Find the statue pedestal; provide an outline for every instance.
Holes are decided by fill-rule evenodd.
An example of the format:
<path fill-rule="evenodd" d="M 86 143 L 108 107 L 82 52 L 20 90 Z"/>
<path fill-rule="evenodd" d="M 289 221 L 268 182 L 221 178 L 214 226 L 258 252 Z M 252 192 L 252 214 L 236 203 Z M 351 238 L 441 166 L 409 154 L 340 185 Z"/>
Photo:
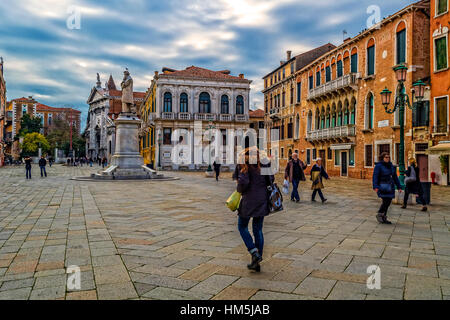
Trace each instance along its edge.
<path fill-rule="evenodd" d="M 116 129 L 116 144 L 115 153 L 111 160 L 111 164 L 106 170 L 92 176 L 95 179 L 115 180 L 138 179 L 145 179 L 162 178 L 162 175 L 158 175 L 155 170 L 153 170 L 145 166 L 143 159 L 139 151 L 139 142 L 138 133 L 140 125 L 140 120 L 132 113 L 121 113 L 115 121 Z"/>

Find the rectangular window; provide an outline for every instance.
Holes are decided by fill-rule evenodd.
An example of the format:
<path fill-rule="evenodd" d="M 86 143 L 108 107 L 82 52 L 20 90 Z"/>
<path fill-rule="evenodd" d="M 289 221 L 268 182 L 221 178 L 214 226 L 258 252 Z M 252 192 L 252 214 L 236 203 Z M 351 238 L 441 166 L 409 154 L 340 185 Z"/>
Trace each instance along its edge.
<path fill-rule="evenodd" d="M 435 44 L 435 71 L 437 71 L 445 69 L 448 67 L 448 53 L 447 42 L 447 38 L 446 36 L 434 40 Z"/>
<path fill-rule="evenodd" d="M 354 167 L 355 165 L 355 148 L 353 145 L 349 151 L 349 166 L 350 166 Z"/>
<path fill-rule="evenodd" d="M 435 132 L 442 133 L 447 132 L 448 120 L 448 97 L 442 97 L 444 98 L 439 98 L 435 99 L 435 111 L 436 117 Z"/>
<path fill-rule="evenodd" d="M 327 159 L 330 160 L 332 159 L 332 150 L 333 149 L 329 148 L 326 150 L 328 151 L 327 154 Z"/>
<path fill-rule="evenodd" d="M 292 75 L 294 72 L 294 63 L 291 63 L 290 67 L 290 71 Z"/>
<path fill-rule="evenodd" d="M 418 102 L 414 102 L 414 108 L 412 111 L 412 123 L 413 127 L 418 127 L 429 126 L 429 106 L 430 102 L 428 101 L 422 101 Z"/>
<path fill-rule="evenodd" d="M 312 158 L 313 156 L 313 160 L 317 159 L 317 149 L 313 149 L 313 153 Z"/>
<path fill-rule="evenodd" d="M 172 129 L 170 128 L 164 128 L 163 131 L 163 144 L 166 145 L 171 145 L 171 137 Z"/>
<path fill-rule="evenodd" d="M 294 86 L 291 86 L 290 91 L 290 104 L 292 105 L 294 102 Z"/>
<path fill-rule="evenodd" d="M 285 97 L 286 95 L 284 91 L 282 94 L 282 106 L 285 107 L 286 105 L 286 101 Z"/>
<path fill-rule="evenodd" d="M 403 30 L 397 33 L 397 64 L 405 63 L 406 61 L 406 29 Z"/>
<path fill-rule="evenodd" d="M 343 73 L 343 67 L 342 60 L 339 60 L 337 63 L 337 75 L 338 79 L 340 77 L 342 77 Z"/>
<path fill-rule="evenodd" d="M 285 68 L 283 68 L 283 80 L 285 77 Z"/>
<path fill-rule="evenodd" d="M 307 149 L 306 159 L 307 163 L 307 165 L 310 165 L 311 163 L 311 149 Z"/>
<path fill-rule="evenodd" d="M 358 71 L 358 54 L 356 53 L 352 55 L 351 56 L 351 73 L 357 73 Z"/>
<path fill-rule="evenodd" d="M 340 164 L 340 150 L 335 150 L 334 154 L 335 158 L 334 160 L 335 160 L 334 162 L 335 166 L 339 166 Z"/>
<path fill-rule="evenodd" d="M 376 74 L 375 73 L 375 46 L 374 46 L 367 48 L 367 58 L 368 62 L 367 67 L 367 74 L 368 76 Z"/>
<path fill-rule="evenodd" d="M 373 149 L 372 145 L 366 145 L 365 148 L 365 166 L 368 167 L 372 167 L 373 165 Z"/>
<path fill-rule="evenodd" d="M 22 115 L 25 115 L 27 112 L 27 105 L 22 105 Z"/>
<path fill-rule="evenodd" d="M 331 80 L 331 70 L 329 66 L 327 66 L 325 70 L 326 70 L 326 82 L 332 81 Z"/>
<path fill-rule="evenodd" d="M 448 0 L 436 0 L 437 2 L 437 10 L 436 14 L 439 15 L 444 13 L 447 12 L 448 8 L 447 9 L 448 4 Z"/>
<path fill-rule="evenodd" d="M 310 90 L 313 89 L 314 85 L 313 81 L 313 77 L 312 74 L 309 78 L 309 88 Z"/>
<path fill-rule="evenodd" d="M 320 86 L 321 82 L 321 75 L 319 70 L 316 74 L 316 87 Z"/>
<path fill-rule="evenodd" d="M 287 130 L 288 130 L 287 137 L 288 139 L 292 139 L 293 137 L 293 123 L 288 123 Z"/>
<path fill-rule="evenodd" d="M 381 144 L 379 145 L 378 146 L 378 157 L 384 152 L 388 153 L 391 157 L 392 160 L 392 156 L 390 150 L 390 144 Z"/>
<path fill-rule="evenodd" d="M 301 100 L 301 82 L 297 83 L 297 102 L 300 102 Z"/>

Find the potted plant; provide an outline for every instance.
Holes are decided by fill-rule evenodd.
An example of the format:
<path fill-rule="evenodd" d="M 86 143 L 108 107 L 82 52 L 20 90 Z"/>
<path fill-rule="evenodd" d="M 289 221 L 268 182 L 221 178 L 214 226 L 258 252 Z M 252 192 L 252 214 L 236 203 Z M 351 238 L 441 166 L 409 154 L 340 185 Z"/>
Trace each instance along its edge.
<path fill-rule="evenodd" d="M 441 155 L 439 159 L 440 159 L 441 171 L 444 174 L 448 174 L 448 155 Z"/>

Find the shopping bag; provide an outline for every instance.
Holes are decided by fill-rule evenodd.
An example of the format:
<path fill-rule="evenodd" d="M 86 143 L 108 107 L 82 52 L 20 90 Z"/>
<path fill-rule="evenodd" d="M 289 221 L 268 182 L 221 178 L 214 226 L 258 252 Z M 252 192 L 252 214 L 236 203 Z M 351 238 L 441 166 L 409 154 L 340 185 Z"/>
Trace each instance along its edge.
<path fill-rule="evenodd" d="M 239 208 L 240 203 L 241 199 L 241 193 L 240 193 L 236 191 L 235 192 L 234 191 L 228 199 L 227 198 L 226 204 L 229 209 L 234 212 L 235 211 Z"/>
<path fill-rule="evenodd" d="M 284 194 L 288 194 L 289 192 L 289 181 L 285 179 L 283 185 L 282 191 Z"/>

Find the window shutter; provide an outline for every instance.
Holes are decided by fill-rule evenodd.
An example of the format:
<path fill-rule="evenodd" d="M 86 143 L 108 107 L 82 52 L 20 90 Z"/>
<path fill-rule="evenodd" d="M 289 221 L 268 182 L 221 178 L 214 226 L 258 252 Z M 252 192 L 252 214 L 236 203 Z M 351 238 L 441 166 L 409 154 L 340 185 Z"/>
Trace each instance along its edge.
<path fill-rule="evenodd" d="M 397 33 L 397 64 L 403 63 L 406 62 L 406 30 L 403 30 Z"/>
<path fill-rule="evenodd" d="M 417 115 L 419 114 L 418 109 L 420 108 L 420 104 L 417 102 L 415 102 L 414 105 L 414 107 L 412 111 L 412 126 L 414 127 L 418 127 Z"/>
<path fill-rule="evenodd" d="M 375 72 L 374 64 L 375 60 L 375 46 L 374 46 L 367 48 L 368 62 L 368 75 L 373 75 Z"/>
<path fill-rule="evenodd" d="M 422 109 L 423 111 L 423 115 L 422 119 L 425 126 L 429 126 L 429 117 L 430 101 L 425 101 L 424 100 Z"/>
<path fill-rule="evenodd" d="M 353 54 L 351 57 L 351 73 L 356 73 L 358 72 L 357 63 L 358 59 L 358 55 L 357 54 Z"/>

